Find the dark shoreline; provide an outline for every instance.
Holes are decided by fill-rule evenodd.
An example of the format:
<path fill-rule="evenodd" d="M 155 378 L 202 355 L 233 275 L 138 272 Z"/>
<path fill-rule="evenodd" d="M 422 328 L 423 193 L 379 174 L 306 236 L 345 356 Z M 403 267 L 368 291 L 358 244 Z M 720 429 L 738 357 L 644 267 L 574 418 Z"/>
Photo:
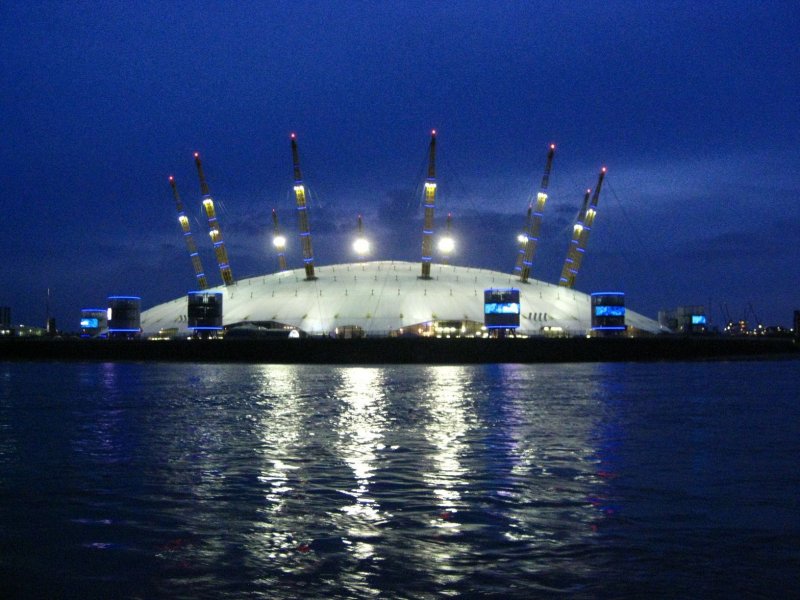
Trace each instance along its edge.
<path fill-rule="evenodd" d="M 420 338 L 367 338 L 346 340 L 329 338 L 147 341 L 143 340 L 21 339 L 0 340 L 0 361 L 60 360 L 64 361 L 227 362 L 297 364 L 443 364 L 670 361 L 767 359 L 800 358 L 800 345 L 791 338 L 687 337 L 658 336 L 635 338 L 523 338 L 493 339 L 469 338 L 442 339 Z"/>

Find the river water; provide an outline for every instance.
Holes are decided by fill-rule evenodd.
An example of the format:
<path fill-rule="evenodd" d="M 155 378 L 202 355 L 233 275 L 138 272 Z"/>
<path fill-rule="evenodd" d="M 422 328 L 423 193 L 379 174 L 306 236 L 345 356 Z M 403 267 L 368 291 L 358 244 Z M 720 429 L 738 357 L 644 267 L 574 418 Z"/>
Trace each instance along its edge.
<path fill-rule="evenodd" d="M 0 363 L 0 598 L 680 598 L 787 597 L 800 595 L 800 360 L 764 362 L 666 363 L 367 367 L 110 363 Z"/>

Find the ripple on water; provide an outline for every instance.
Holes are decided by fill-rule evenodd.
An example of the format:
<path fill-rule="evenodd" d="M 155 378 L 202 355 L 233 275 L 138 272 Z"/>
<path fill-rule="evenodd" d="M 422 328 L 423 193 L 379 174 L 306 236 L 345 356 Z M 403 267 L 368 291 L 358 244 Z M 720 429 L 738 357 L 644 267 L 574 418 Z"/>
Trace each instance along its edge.
<path fill-rule="evenodd" d="M 789 365 L 561 365 L 404 366 L 360 367 L 53 363 L 4 365 L 0 386 L 0 578 L 14 594 L 31 596 L 54 590 L 84 597 L 293 597 L 392 598 L 487 597 L 637 597 L 649 593 L 687 596 L 698 590 L 713 596 L 736 590 L 734 557 L 749 551 L 747 590 L 793 583 L 798 507 L 784 492 L 800 487 L 792 457 L 800 451 L 800 414 L 790 396 L 800 377 Z M 742 391 L 742 381 L 776 381 L 771 387 Z"/>

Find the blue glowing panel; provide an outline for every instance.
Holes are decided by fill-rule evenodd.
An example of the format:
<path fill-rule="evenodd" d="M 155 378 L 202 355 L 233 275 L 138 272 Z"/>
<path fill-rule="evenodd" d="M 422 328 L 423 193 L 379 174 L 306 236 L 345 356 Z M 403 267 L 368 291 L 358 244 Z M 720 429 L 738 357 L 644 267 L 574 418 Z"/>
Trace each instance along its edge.
<path fill-rule="evenodd" d="M 97 318 L 82 318 L 79 325 L 83 328 L 99 328 L 99 323 Z"/>
<path fill-rule="evenodd" d="M 520 307 L 519 303 L 488 303 L 484 305 L 484 310 L 485 314 L 513 314 L 520 315 Z"/>
<path fill-rule="evenodd" d="M 705 315 L 692 315 L 691 317 L 691 321 L 692 325 L 706 325 L 707 323 L 707 319 Z"/>
<path fill-rule="evenodd" d="M 600 305 L 595 307 L 595 316 L 600 317 L 625 317 L 625 306 L 616 306 Z"/>

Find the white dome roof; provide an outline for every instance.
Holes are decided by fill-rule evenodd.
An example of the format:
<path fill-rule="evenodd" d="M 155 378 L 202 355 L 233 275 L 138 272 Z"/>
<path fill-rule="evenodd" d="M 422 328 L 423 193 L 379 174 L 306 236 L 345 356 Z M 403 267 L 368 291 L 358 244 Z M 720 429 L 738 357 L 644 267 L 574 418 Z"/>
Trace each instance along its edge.
<path fill-rule="evenodd" d="M 315 267 L 316 281 L 306 281 L 303 268 L 244 279 L 229 287 L 221 286 L 208 290 L 223 293 L 223 321 L 225 325 L 247 321 L 274 321 L 300 329 L 312 335 L 333 333 L 337 327 L 354 326 L 362 328 L 366 335 L 386 335 L 392 331 L 435 320 L 469 321 L 484 322 L 483 291 L 489 288 L 516 288 L 520 290 L 521 323 L 518 332 L 537 336 L 546 327 L 560 327 L 568 334 L 583 335 L 590 329 L 591 307 L 589 294 L 535 280 L 522 284 L 517 277 L 506 273 L 474 268 L 435 264 L 431 266 L 431 280 L 419 279 L 421 268 L 419 262 L 380 261 Z M 185 296 L 144 311 L 140 317 L 144 335 L 152 335 L 163 329 L 177 328 L 179 333 L 187 333 L 187 300 Z M 660 330 L 658 322 L 627 309 L 626 325 L 657 334 Z"/>

